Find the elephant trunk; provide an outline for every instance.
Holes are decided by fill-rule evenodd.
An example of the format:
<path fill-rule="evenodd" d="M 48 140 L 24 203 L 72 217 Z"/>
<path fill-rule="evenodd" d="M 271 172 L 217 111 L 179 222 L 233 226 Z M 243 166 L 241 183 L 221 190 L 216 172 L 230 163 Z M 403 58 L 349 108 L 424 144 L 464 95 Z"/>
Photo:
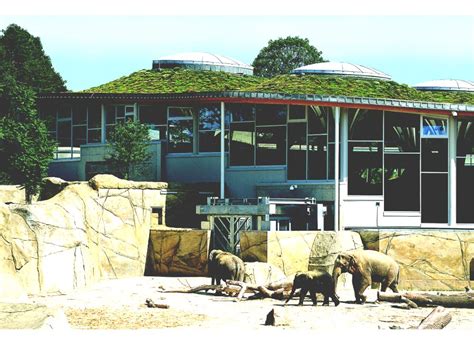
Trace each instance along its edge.
<path fill-rule="evenodd" d="M 334 292 L 336 292 L 337 288 L 338 279 L 342 272 L 341 267 L 336 265 L 335 264 L 333 271 L 332 278 L 333 276 L 334 286 Z"/>

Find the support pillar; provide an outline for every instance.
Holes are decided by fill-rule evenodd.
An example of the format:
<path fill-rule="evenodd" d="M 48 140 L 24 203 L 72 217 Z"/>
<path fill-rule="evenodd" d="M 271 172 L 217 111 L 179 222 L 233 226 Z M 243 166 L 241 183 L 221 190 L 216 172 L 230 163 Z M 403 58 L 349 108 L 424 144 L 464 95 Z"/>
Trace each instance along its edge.
<path fill-rule="evenodd" d="M 221 102 L 221 129 L 220 148 L 221 146 L 220 153 L 220 198 L 223 199 L 225 198 L 225 107 L 224 102 Z"/>
<path fill-rule="evenodd" d="M 334 225 L 335 231 L 340 231 L 339 212 L 340 200 L 339 187 L 340 177 L 339 173 L 340 159 L 339 155 L 340 151 L 340 107 L 334 107 L 335 131 L 335 160 L 334 164 L 335 170 L 334 174 L 335 182 L 335 194 L 334 217 Z"/>
<path fill-rule="evenodd" d="M 457 209 L 456 178 L 457 180 L 456 171 L 457 140 L 457 119 L 453 112 L 453 116 L 450 116 L 448 120 L 448 187 L 448 222 L 449 226 L 454 226 L 457 221 L 456 217 Z"/>
<path fill-rule="evenodd" d="M 348 149 L 349 127 L 349 112 L 347 108 L 342 108 L 340 115 L 340 124 L 341 128 L 340 133 L 340 172 L 339 195 L 339 226 L 341 230 L 344 228 L 344 210 L 343 201 L 340 201 L 347 197 L 348 189 Z"/>

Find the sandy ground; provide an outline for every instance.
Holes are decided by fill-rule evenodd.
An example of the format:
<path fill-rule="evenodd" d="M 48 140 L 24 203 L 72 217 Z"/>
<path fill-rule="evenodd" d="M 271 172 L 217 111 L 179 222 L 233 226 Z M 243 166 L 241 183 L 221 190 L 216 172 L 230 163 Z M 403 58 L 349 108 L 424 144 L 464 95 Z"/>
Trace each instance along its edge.
<path fill-rule="evenodd" d="M 70 294 L 44 297 L 36 296 L 30 298 L 32 302 L 63 310 L 71 327 L 79 329 L 159 329 L 167 328 L 196 329 L 221 328 L 269 329 L 264 324 L 266 315 L 273 308 L 277 308 L 289 325 L 272 328 L 289 330 L 302 328 L 307 329 L 383 329 L 398 328 L 405 329 L 415 326 L 432 311 L 432 307 L 407 310 L 394 308 L 392 303 L 374 303 L 376 298 L 376 290 L 367 290 L 368 302 L 364 306 L 353 304 L 354 297 L 352 290 L 338 291 L 342 303 L 336 308 L 332 302 L 328 307 L 320 305 L 313 307 L 308 296 L 304 306 L 298 306 L 296 297 L 285 307 L 281 301 L 271 299 L 235 301 L 231 296 L 216 296 L 212 293 L 167 293 L 162 291 L 210 283 L 210 278 L 139 277 L 135 278 L 105 281 L 85 289 L 78 290 Z M 474 310 L 466 309 L 450 309 L 453 319 L 445 329 L 474 329 Z M 147 298 L 152 299 L 155 303 L 168 304 L 170 309 L 149 308 L 144 304 Z"/>

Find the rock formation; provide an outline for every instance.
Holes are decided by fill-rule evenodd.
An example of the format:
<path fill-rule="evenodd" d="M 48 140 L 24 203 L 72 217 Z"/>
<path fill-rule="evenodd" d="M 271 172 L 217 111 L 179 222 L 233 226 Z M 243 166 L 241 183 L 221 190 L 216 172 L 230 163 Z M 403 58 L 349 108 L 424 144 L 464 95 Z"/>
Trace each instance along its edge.
<path fill-rule="evenodd" d="M 25 294 L 42 294 L 64 292 L 87 285 L 102 279 L 141 276 L 144 272 L 150 227 L 151 207 L 165 207 L 165 196 L 160 194 L 160 190 L 167 187 L 167 183 L 153 182 L 134 182 L 121 180 L 109 175 L 97 175 L 88 182 L 67 183 L 65 187 L 59 186 L 60 192 L 49 199 L 28 205 L 22 204 L 0 204 L 0 291 L 0 297 L 20 297 Z"/>

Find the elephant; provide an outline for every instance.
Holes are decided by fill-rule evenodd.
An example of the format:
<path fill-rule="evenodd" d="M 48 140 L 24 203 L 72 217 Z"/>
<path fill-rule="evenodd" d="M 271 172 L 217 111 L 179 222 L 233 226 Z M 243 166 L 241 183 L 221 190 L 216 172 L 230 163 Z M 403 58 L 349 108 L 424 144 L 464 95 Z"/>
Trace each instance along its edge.
<path fill-rule="evenodd" d="M 220 250 L 214 249 L 209 253 L 208 266 L 208 272 L 211 277 L 211 284 L 215 284 L 219 285 L 221 280 L 231 280 L 244 281 L 245 268 L 244 263 L 240 258 L 236 256 L 231 253 Z"/>
<path fill-rule="evenodd" d="M 298 305 L 302 305 L 306 295 L 309 290 L 313 305 L 317 305 L 316 293 L 322 293 L 324 297 L 323 305 L 329 305 L 329 300 L 330 296 L 336 307 L 340 303 L 338 298 L 334 291 L 335 287 L 332 276 L 328 272 L 310 271 L 305 272 L 296 272 L 292 288 L 289 298 L 286 300 L 285 305 L 293 296 L 296 289 L 301 288 L 299 301 Z"/>
<path fill-rule="evenodd" d="M 336 292 L 337 286 L 338 278 L 341 273 L 348 272 L 352 275 L 352 281 L 356 299 L 356 303 L 362 304 L 366 302 L 366 298 L 363 294 L 367 287 L 374 282 L 380 282 L 382 285 L 381 289 L 384 293 L 389 286 L 393 292 L 398 293 L 397 285 L 399 281 L 399 275 L 400 269 L 398 264 L 394 259 L 387 255 L 373 250 L 357 250 L 355 251 L 340 253 L 336 258 L 333 271 L 334 289 Z"/>

